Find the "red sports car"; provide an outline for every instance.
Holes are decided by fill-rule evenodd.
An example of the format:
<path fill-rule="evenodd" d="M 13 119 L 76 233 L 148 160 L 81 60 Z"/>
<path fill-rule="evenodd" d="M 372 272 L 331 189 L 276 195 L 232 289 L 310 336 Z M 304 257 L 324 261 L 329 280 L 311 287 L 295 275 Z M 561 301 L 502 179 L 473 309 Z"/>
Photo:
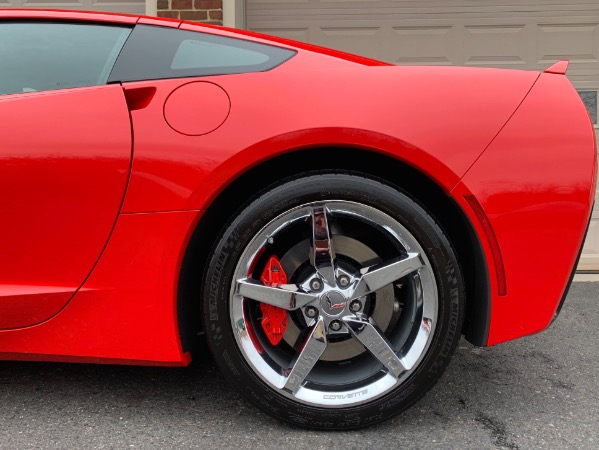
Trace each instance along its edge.
<path fill-rule="evenodd" d="M 543 72 L 451 67 L 398 67 L 365 58 L 247 32 L 154 18 L 77 12 L 1 10 L 0 23 L 0 359 L 184 366 L 190 362 L 195 339 L 203 334 L 225 376 L 255 405 L 280 419 L 313 428 L 353 428 L 379 422 L 406 408 L 424 394 L 444 371 L 461 335 L 477 346 L 489 346 L 544 330 L 557 316 L 574 271 L 592 209 L 596 177 L 595 137 L 587 112 L 565 74 L 567 62 L 560 62 Z"/>

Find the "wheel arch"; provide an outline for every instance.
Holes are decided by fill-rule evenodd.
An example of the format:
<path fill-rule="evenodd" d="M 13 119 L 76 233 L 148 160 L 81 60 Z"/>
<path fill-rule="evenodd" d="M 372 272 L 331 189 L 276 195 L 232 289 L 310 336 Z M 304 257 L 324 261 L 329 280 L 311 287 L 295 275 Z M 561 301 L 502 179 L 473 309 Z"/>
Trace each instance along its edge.
<path fill-rule="evenodd" d="M 367 149 L 338 146 L 317 146 L 280 154 L 253 167 L 241 174 L 213 199 L 202 215 L 191 237 L 183 259 L 179 280 L 177 304 L 180 335 L 184 351 L 191 351 L 197 343 L 195 337 L 200 330 L 201 282 L 211 249 L 226 223 L 252 197 L 268 186 L 286 178 L 307 172 L 324 171 L 354 172 L 374 177 L 405 192 L 426 208 L 445 231 L 454 247 L 463 270 L 466 288 L 466 314 L 463 332 L 468 340 L 475 345 L 486 346 L 491 311 L 488 271 L 483 251 L 476 231 L 459 205 L 431 178 L 419 170 L 400 160 Z"/>

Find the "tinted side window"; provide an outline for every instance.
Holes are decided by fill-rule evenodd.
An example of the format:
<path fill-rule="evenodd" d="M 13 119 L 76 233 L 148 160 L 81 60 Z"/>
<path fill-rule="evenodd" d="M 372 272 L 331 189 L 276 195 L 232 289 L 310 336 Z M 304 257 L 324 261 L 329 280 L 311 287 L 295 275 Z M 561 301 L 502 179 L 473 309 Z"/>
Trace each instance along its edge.
<path fill-rule="evenodd" d="M 172 62 L 170 68 L 175 70 L 188 69 L 208 69 L 218 67 L 248 67 L 257 66 L 268 63 L 269 57 L 267 54 L 246 48 L 233 47 L 222 43 L 210 42 L 189 39 L 185 39 L 180 44 L 175 54 Z"/>
<path fill-rule="evenodd" d="M 225 74 L 266 71 L 281 64 L 293 56 L 296 52 L 286 49 L 244 40 L 170 28 L 146 25 L 137 25 L 120 55 L 108 82 L 118 82 Z"/>
<path fill-rule="evenodd" d="M 105 84 L 119 52 L 131 30 L 127 28 L 90 24 L 43 23 L 37 22 L 19 23 L 0 23 L 0 94 L 7 94 L 61 89 Z"/>

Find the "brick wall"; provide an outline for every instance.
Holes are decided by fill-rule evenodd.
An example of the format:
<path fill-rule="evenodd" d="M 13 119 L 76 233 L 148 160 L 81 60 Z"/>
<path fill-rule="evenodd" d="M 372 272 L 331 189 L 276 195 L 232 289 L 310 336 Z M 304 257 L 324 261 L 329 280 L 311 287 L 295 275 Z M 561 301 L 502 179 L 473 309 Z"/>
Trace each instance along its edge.
<path fill-rule="evenodd" d="M 222 25 L 222 0 L 157 0 L 157 16 L 164 17 L 202 22 L 220 25 Z"/>

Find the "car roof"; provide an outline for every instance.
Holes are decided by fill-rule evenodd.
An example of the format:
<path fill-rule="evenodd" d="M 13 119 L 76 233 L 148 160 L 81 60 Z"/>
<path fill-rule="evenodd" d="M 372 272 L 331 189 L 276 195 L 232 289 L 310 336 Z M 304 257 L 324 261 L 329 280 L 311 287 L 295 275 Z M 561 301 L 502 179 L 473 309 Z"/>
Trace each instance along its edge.
<path fill-rule="evenodd" d="M 66 20 L 83 21 L 106 22 L 128 24 L 134 24 L 138 22 L 139 17 L 133 15 L 113 13 L 80 11 L 33 9 L 28 9 L 8 8 L 6 9 L 0 9 L 0 19 L 24 19 L 33 20 L 37 19 L 42 20 Z"/>

